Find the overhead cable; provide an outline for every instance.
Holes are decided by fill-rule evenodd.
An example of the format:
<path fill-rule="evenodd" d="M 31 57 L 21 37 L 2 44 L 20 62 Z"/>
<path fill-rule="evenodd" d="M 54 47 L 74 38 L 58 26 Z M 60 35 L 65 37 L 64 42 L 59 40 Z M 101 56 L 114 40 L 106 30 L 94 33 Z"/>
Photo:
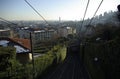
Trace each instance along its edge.
<path fill-rule="evenodd" d="M 23 0 L 36 12 L 46 23 L 46 24 L 50 25 L 49 24 L 46 20 L 35 8 L 26 0 Z"/>
<path fill-rule="evenodd" d="M 90 26 L 92 22 L 98 11 L 100 7 L 103 2 L 103 0 L 101 0 L 100 4 L 99 5 L 94 14 L 92 18 L 88 24 L 88 27 L 86 27 L 86 29 L 84 33 L 84 35 L 87 31 L 88 29 L 89 31 L 89 28 L 93 28 L 95 31 L 95 27 L 94 26 Z"/>
<path fill-rule="evenodd" d="M 7 20 L 1 17 L 0 18 L 1 20 L 6 23 L 14 25 L 18 25 L 17 24 Z"/>
<path fill-rule="evenodd" d="M 102 0 L 99 5 L 93 16 L 88 25 L 90 25 L 92 22 L 98 11 L 100 7 L 103 2 L 103 0 Z"/>
<path fill-rule="evenodd" d="M 87 11 L 89 4 L 90 0 L 88 0 L 86 7 L 83 18 L 79 31 L 81 31 L 84 21 Z"/>

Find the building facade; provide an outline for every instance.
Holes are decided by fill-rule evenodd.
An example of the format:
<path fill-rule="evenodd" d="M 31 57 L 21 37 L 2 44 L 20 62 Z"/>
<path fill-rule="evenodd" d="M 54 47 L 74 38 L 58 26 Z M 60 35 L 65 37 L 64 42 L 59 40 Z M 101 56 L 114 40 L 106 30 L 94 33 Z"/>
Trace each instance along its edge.
<path fill-rule="evenodd" d="M 34 31 L 34 39 L 37 41 L 41 41 L 52 40 L 55 34 L 55 31 L 53 30 L 37 30 L 39 31 Z"/>
<path fill-rule="evenodd" d="M 27 29 L 20 29 L 19 32 L 19 36 L 20 38 L 24 38 L 27 39 L 25 38 L 30 39 L 30 32 L 31 32 L 33 37 L 32 37 L 34 41 L 45 41 L 54 39 L 56 32 L 54 29 L 44 29 L 46 28 L 42 29 L 29 28 Z"/>
<path fill-rule="evenodd" d="M 58 29 L 58 33 L 60 37 L 66 37 L 70 34 L 72 34 L 76 32 L 76 31 L 72 29 L 74 28 L 68 27 L 61 27 Z"/>
<path fill-rule="evenodd" d="M 13 37 L 13 31 L 9 29 L 0 29 L 0 37 Z"/>

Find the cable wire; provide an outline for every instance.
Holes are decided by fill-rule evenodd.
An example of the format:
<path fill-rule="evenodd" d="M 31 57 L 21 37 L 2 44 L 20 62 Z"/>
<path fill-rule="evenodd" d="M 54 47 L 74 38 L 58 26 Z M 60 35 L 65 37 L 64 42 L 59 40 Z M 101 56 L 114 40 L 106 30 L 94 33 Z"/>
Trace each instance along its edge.
<path fill-rule="evenodd" d="M 7 20 L 1 17 L 0 18 L 1 20 L 6 23 L 10 24 L 17 25 L 17 24 Z"/>
<path fill-rule="evenodd" d="M 99 5 L 94 14 L 92 18 L 88 24 L 88 27 L 86 27 L 86 29 L 84 33 L 84 35 L 87 31 L 88 29 L 89 31 L 89 28 L 93 28 L 95 31 L 95 27 L 93 25 L 93 27 L 89 25 L 92 23 L 92 22 L 98 11 L 100 7 L 103 2 L 103 0 L 102 0 Z"/>
<path fill-rule="evenodd" d="M 98 11 L 100 7 L 103 2 L 103 0 L 102 0 L 99 5 L 93 16 L 88 25 L 90 25 L 92 22 Z"/>
<path fill-rule="evenodd" d="M 80 28 L 79 32 L 80 31 L 81 31 L 84 21 L 87 11 L 89 4 L 90 0 L 88 0 L 86 7 L 83 18 Z"/>
<path fill-rule="evenodd" d="M 26 0 L 23 0 L 36 12 L 46 23 L 46 24 L 50 25 L 49 24 L 46 20 L 35 8 Z"/>

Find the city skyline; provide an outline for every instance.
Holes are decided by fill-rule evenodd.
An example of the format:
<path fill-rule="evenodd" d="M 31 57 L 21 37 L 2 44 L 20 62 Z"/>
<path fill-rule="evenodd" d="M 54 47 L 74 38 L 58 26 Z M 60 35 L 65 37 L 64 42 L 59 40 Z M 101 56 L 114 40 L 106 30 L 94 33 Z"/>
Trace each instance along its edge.
<path fill-rule="evenodd" d="M 37 9 L 38 12 L 47 20 L 59 20 L 59 17 L 61 17 L 61 20 L 81 20 L 83 17 L 83 13 L 84 15 L 85 8 L 87 4 L 87 0 L 81 1 L 83 0 L 26 0 L 32 5 L 33 5 L 34 8 Z M 37 15 L 25 2 L 24 0 L 0 0 L 0 17 L 2 17 L 8 20 L 42 20 L 42 18 Z M 97 14 L 97 15 L 102 14 L 105 12 L 113 11 L 117 11 L 117 6 L 120 2 L 119 0 L 104 0 L 103 3 L 100 8 Z M 101 0 L 90 0 L 90 2 L 86 16 L 86 19 L 92 17 L 99 4 Z"/>

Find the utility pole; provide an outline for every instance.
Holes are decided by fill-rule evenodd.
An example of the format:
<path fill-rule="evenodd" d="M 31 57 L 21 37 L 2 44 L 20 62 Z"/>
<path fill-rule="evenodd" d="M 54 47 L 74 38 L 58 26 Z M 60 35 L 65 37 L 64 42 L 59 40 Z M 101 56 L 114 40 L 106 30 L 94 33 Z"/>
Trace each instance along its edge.
<path fill-rule="evenodd" d="M 35 69 L 34 60 L 34 56 L 33 53 L 34 55 L 33 46 L 33 42 L 32 37 L 32 33 L 30 31 L 30 41 L 31 47 L 32 59 L 33 71 L 33 79 L 35 79 Z"/>
<path fill-rule="evenodd" d="M 119 13 L 120 11 L 120 5 L 117 6 Z"/>
<path fill-rule="evenodd" d="M 120 22 L 120 5 L 117 6 L 118 10 L 118 18 Z"/>
<path fill-rule="evenodd" d="M 80 46 L 81 44 L 81 51 L 82 49 L 81 54 L 82 54 L 81 58 L 83 63 L 84 63 L 84 59 L 85 53 L 85 42 L 81 42 Z"/>

